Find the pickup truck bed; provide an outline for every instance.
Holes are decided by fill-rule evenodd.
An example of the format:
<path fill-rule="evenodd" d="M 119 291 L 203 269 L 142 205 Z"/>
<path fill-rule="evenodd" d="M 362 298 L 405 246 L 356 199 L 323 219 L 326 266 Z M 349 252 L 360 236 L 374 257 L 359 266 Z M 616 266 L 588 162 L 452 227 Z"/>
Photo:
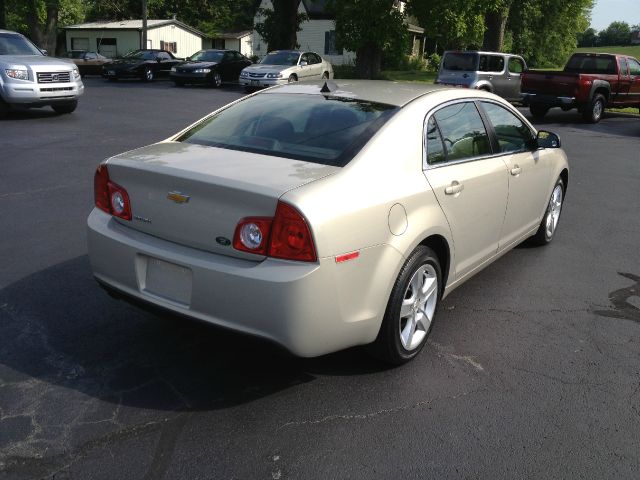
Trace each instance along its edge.
<path fill-rule="evenodd" d="M 632 57 L 620 55 L 588 53 L 577 53 L 572 56 L 563 71 L 542 71 L 530 70 L 523 73 L 522 80 L 523 101 L 530 106 L 531 115 L 539 119 L 544 117 L 550 108 L 559 107 L 566 111 L 575 108 L 582 113 L 584 119 L 593 124 L 601 119 L 606 107 L 640 107 L 640 63 Z"/>

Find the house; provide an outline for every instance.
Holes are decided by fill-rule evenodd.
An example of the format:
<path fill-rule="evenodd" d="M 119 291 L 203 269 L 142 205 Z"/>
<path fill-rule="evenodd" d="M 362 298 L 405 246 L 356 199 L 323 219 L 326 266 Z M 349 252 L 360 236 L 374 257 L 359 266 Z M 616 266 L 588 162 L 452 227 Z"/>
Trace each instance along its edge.
<path fill-rule="evenodd" d="M 640 45 L 640 31 L 636 30 L 636 31 L 631 32 L 630 37 L 630 43 L 633 45 Z"/>
<path fill-rule="evenodd" d="M 247 30 L 249 31 L 233 32 L 224 32 L 205 42 L 206 47 L 202 48 L 228 49 L 237 51 L 248 57 L 253 56 L 252 39 L 253 31 Z"/>
<path fill-rule="evenodd" d="M 111 21 L 95 22 L 73 25 L 65 27 L 66 45 L 67 51 L 76 50 L 83 50 L 96 51 L 105 56 L 112 58 L 124 55 L 131 51 L 143 48 L 142 41 L 142 20 L 124 20 L 122 21 Z M 203 33 L 175 19 L 161 20 L 151 20 L 147 21 L 147 48 L 163 49 L 171 52 L 176 56 L 182 58 L 189 56 L 203 48 L 203 43 L 211 42 Z"/>
<path fill-rule="evenodd" d="M 354 64 L 356 56 L 355 52 L 347 51 L 340 47 L 336 42 L 335 17 L 326 10 L 327 0 L 300 0 L 298 12 L 307 15 L 308 19 L 300 25 L 301 29 L 297 34 L 297 41 L 301 49 L 313 51 L 319 54 L 335 65 Z M 421 56 L 424 52 L 424 29 L 407 23 L 408 32 L 413 37 L 411 54 Z M 253 47 L 253 54 L 262 57 L 267 53 L 267 43 L 255 30 L 252 37 Z M 254 24 L 261 23 L 265 20 L 259 11 L 262 9 L 273 9 L 272 0 L 262 0 L 259 8 L 254 19 Z M 397 1 L 396 6 L 400 11 L 404 11 L 405 6 L 403 1 Z"/>
<path fill-rule="evenodd" d="M 301 29 L 297 34 L 297 41 L 301 49 L 316 52 L 335 65 L 355 63 L 355 52 L 346 51 L 336 44 L 335 20 L 333 16 L 326 12 L 326 0 L 301 0 L 299 6 L 299 13 L 307 15 L 309 19 L 300 25 Z M 253 54 L 262 57 L 267 53 L 267 43 L 255 30 L 252 37 Z M 265 21 L 260 12 L 261 9 L 273 9 L 272 0 L 262 0 L 258 11 L 254 19 L 254 25 Z"/>

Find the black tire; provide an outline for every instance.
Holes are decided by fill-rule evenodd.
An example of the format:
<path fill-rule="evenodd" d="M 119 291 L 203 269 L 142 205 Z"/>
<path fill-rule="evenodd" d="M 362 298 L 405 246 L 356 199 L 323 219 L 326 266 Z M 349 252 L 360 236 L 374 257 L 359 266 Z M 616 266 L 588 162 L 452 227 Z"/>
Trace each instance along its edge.
<path fill-rule="evenodd" d="M 604 115 L 606 105 L 606 101 L 605 97 L 601 94 L 595 94 L 592 99 L 588 106 L 586 106 L 582 112 L 583 118 L 587 123 L 597 123 L 601 120 Z"/>
<path fill-rule="evenodd" d="M 142 75 L 142 80 L 146 82 L 150 82 L 154 80 L 154 73 L 152 68 L 148 67 L 146 67 Z"/>
<path fill-rule="evenodd" d="M 73 101 L 52 105 L 52 108 L 56 113 L 61 114 L 69 114 L 73 112 L 77 107 L 77 100 L 73 100 Z"/>
<path fill-rule="evenodd" d="M 538 120 L 542 120 L 548 112 L 550 108 L 546 106 L 541 104 L 532 103 L 531 105 L 530 103 L 530 112 L 534 119 Z"/>
<path fill-rule="evenodd" d="M 11 111 L 11 107 L 1 98 L 0 99 L 0 119 L 7 117 L 10 111 Z"/>
<path fill-rule="evenodd" d="M 393 288 L 389 299 L 379 333 L 375 341 L 371 346 L 371 353 L 382 360 L 393 365 L 400 365 L 414 359 L 425 345 L 435 317 L 442 293 L 442 276 L 440 263 L 433 250 L 425 246 L 418 246 L 411 254 L 400 271 Z M 427 328 L 415 329 L 416 332 L 420 331 L 420 340 L 418 344 L 408 349 L 404 346 L 401 337 L 407 324 L 401 316 L 401 308 L 404 301 L 412 301 L 407 296 L 412 289 L 410 283 L 415 275 L 421 275 L 424 269 L 428 269 L 429 275 L 424 277 L 431 280 L 435 277 L 436 283 L 434 292 L 428 297 L 432 303 L 425 303 L 424 310 L 432 311 L 431 320 Z M 416 304 L 420 302 L 416 299 Z"/>
<path fill-rule="evenodd" d="M 291 74 L 288 78 L 288 83 L 293 83 L 298 81 L 298 79 L 296 75 L 295 74 Z"/>
<path fill-rule="evenodd" d="M 212 77 L 211 82 L 211 86 L 215 88 L 220 88 L 222 85 L 222 78 L 220 73 L 214 71 Z"/>
<path fill-rule="evenodd" d="M 552 241 L 555 235 L 560 218 L 564 200 L 566 188 L 561 177 L 556 182 L 542 219 L 537 231 L 529 240 L 529 243 L 533 245 L 542 246 L 546 245 Z M 559 185 L 561 192 L 560 205 L 557 213 L 557 217 L 554 223 L 553 229 L 550 233 L 547 225 L 549 221 L 549 217 L 553 214 L 554 195 Z"/>

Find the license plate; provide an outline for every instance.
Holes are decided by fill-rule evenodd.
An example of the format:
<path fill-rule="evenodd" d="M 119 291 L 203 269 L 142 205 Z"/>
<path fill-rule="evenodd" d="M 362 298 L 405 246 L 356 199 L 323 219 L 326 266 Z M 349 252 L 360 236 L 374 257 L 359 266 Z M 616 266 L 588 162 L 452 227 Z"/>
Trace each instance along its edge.
<path fill-rule="evenodd" d="M 151 257 L 142 257 L 146 259 L 146 269 L 145 282 L 143 291 L 151 294 L 185 306 L 189 306 L 191 297 L 192 283 L 192 271 L 188 268 Z"/>
<path fill-rule="evenodd" d="M 110 70 L 106 73 L 110 76 L 115 76 L 115 71 L 111 70 Z"/>
<path fill-rule="evenodd" d="M 259 81 L 257 80 L 252 80 L 250 81 L 251 85 L 252 86 L 259 86 Z"/>

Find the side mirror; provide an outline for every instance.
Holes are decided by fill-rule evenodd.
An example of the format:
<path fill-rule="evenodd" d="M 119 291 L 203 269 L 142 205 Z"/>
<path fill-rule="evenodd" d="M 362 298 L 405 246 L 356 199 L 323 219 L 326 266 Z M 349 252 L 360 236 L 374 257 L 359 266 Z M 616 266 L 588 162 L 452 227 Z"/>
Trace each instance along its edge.
<path fill-rule="evenodd" d="M 40 49 L 40 51 L 41 51 L 43 55 L 48 56 L 48 51 L 45 49 Z"/>
<path fill-rule="evenodd" d="M 536 140 L 536 144 L 538 148 L 561 148 L 561 142 L 560 138 L 557 134 L 548 131 L 540 130 L 537 135 Z"/>
<path fill-rule="evenodd" d="M 300 66 L 307 66 L 307 62 L 303 60 L 301 61 L 300 62 Z"/>
<path fill-rule="evenodd" d="M 156 57 L 156 62 L 159 63 L 162 61 L 161 57 L 157 56 L 159 57 Z"/>

